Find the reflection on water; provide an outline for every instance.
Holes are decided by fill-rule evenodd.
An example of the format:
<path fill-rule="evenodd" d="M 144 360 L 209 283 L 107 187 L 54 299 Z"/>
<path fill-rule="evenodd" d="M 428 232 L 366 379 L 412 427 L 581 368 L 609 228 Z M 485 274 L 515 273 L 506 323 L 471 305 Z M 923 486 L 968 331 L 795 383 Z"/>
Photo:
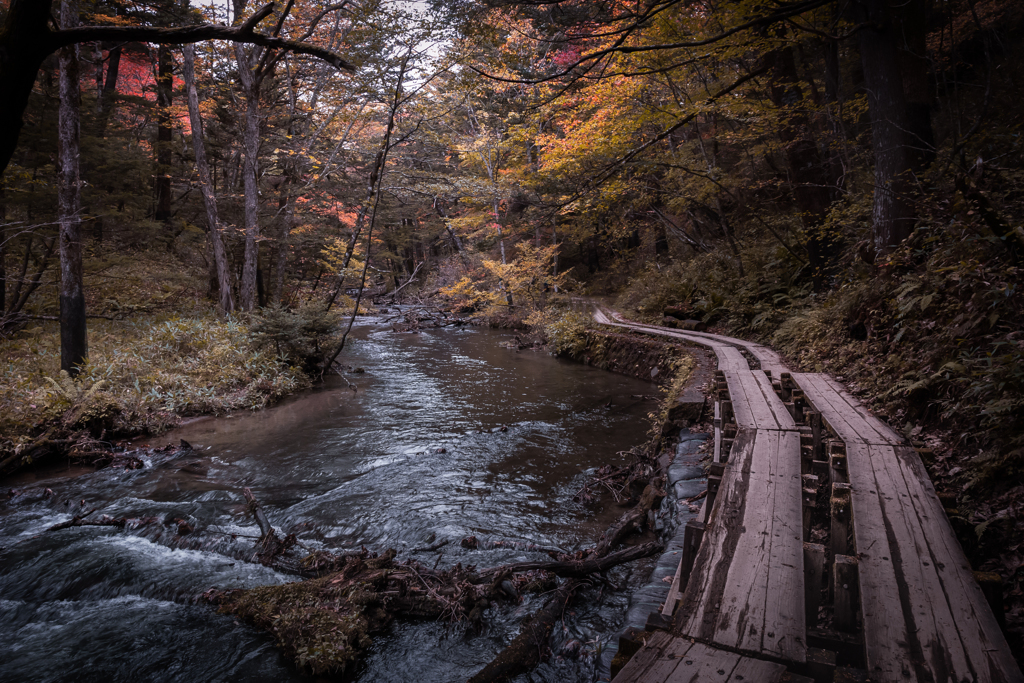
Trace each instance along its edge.
<path fill-rule="evenodd" d="M 445 330 L 402 336 L 371 323 L 359 327 L 346 362 L 366 372 L 332 379 L 324 387 L 263 412 L 195 422 L 154 442 L 188 440 L 196 450 L 160 459 L 156 454 L 141 471 L 57 474 L 19 487 L 0 513 L 0 680 L 201 680 L 278 681 L 302 678 L 277 652 L 266 637 L 193 601 L 202 590 L 280 582 L 288 578 L 244 561 L 257 529 L 247 516 L 240 489 L 250 486 L 277 527 L 296 532 L 306 547 L 395 549 L 429 563 L 490 565 L 519 559 L 544 558 L 527 546 L 568 549 L 591 544 L 621 508 L 587 509 L 571 501 L 588 469 L 619 459 L 617 453 L 644 439 L 653 385 L 527 351 L 520 353 L 498 346 L 505 334 L 485 329 Z M 408 681 L 414 669 L 417 682 L 466 680 L 515 636 L 518 621 L 536 607 L 535 602 L 501 609 L 481 635 L 446 624 L 402 624 L 377 640 L 360 677 L 366 681 Z M 593 589 L 584 595 L 556 638 L 554 657 L 535 674 L 544 680 L 590 680 L 601 637 L 621 622 L 626 594 Z M 94 507 L 104 514 L 188 520 L 197 531 L 180 537 L 173 523 L 130 531 L 86 527 L 41 534 L 47 526 Z M 458 541 L 469 534 L 481 539 L 480 550 L 462 550 Z M 415 550 L 445 540 L 452 541 L 435 553 Z M 612 578 L 623 582 L 632 569 L 622 568 Z"/>

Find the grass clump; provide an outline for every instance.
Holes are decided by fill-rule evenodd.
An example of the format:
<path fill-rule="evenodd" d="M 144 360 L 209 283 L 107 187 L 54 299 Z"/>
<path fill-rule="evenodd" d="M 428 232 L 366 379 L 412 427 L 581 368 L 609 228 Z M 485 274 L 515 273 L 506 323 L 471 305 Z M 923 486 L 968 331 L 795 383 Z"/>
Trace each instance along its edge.
<path fill-rule="evenodd" d="M 221 413 L 241 409 L 258 409 L 309 384 L 300 368 L 289 364 L 267 348 L 259 348 L 250 341 L 249 327 L 239 320 L 221 320 L 210 313 L 96 322 L 90 328 L 90 360 L 74 382 L 60 371 L 58 326 L 49 323 L 21 331 L 11 338 L 0 340 L 0 352 L 5 360 L 0 367 L 0 386 L 6 387 L 0 398 L 0 452 L 10 451 L 27 442 L 43 428 L 78 414 L 67 429 L 88 429 L 96 436 L 124 436 L 161 431 L 175 424 L 180 416 Z"/>

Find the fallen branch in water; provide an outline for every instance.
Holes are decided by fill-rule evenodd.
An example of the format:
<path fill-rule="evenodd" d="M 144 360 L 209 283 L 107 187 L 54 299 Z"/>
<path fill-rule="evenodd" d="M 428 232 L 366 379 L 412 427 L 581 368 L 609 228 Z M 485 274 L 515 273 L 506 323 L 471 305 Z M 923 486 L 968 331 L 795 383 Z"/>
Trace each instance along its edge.
<path fill-rule="evenodd" d="M 74 527 L 95 526 L 102 526 L 115 527 L 123 529 L 127 527 L 136 528 L 136 527 L 160 522 L 161 520 L 156 517 L 145 517 L 139 518 L 119 517 L 115 518 L 107 515 L 103 515 L 97 519 L 85 519 L 90 515 L 97 510 L 95 508 L 82 515 L 76 515 L 70 520 L 56 524 L 48 528 L 47 531 L 55 531 Z"/>
<path fill-rule="evenodd" d="M 550 633 L 572 596 L 591 577 L 604 582 L 600 575 L 615 566 L 655 554 L 662 546 L 652 542 L 611 553 L 614 545 L 640 524 L 659 497 L 660 487 L 649 485 L 636 506 L 624 514 L 609 530 L 593 550 L 558 556 L 555 561 L 521 562 L 481 570 L 460 565 L 440 571 L 412 560 L 397 563 L 394 549 L 378 555 L 366 550 L 340 557 L 320 550 L 299 561 L 290 556 L 295 536 L 280 540 L 255 497 L 248 489 L 242 491 L 261 531 L 253 559 L 274 568 L 316 578 L 284 585 L 224 591 L 210 590 L 204 596 L 225 611 L 273 634 L 284 652 L 313 674 L 339 676 L 349 672 L 372 642 L 371 636 L 387 628 L 395 618 L 479 622 L 492 603 L 518 602 L 522 593 L 548 593 L 544 606 L 524 625 L 510 647 L 474 677 L 473 681 L 503 681 L 533 668 L 545 656 Z M 559 585 L 557 576 L 568 578 Z"/>

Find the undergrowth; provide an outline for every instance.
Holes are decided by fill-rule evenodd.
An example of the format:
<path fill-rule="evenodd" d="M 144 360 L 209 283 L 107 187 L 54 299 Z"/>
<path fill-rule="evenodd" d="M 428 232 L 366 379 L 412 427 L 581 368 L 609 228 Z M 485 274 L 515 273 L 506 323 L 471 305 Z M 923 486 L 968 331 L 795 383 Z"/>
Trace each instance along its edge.
<path fill-rule="evenodd" d="M 90 360 L 75 382 L 59 369 L 59 337 L 55 322 L 24 329 L 13 338 L 0 340 L 0 354 L 5 358 L 0 368 L 0 385 L 6 388 L 0 396 L 0 449 L 7 450 L 27 441 L 44 426 L 57 422 L 73 407 L 83 408 L 77 426 L 114 436 L 158 432 L 176 423 L 178 416 L 221 413 L 242 409 L 256 409 L 309 384 L 304 372 L 279 358 L 271 348 L 255 348 L 246 325 L 237 320 L 221 320 L 209 314 L 182 317 L 138 318 L 121 321 L 96 321 L 89 330 Z"/>

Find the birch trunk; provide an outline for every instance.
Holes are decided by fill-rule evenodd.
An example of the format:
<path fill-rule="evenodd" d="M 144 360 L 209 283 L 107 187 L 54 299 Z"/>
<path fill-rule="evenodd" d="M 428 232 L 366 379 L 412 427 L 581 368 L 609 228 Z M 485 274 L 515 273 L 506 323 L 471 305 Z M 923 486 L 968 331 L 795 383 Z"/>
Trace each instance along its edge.
<path fill-rule="evenodd" d="M 222 237 L 217 204 L 213 189 L 210 171 L 206 155 L 202 121 L 199 110 L 198 96 L 195 84 L 195 53 L 193 45 L 185 45 L 183 49 L 183 72 L 187 94 L 187 99 L 193 146 L 200 187 L 207 216 L 209 242 L 214 264 L 219 293 L 218 305 L 225 312 L 232 312 L 235 306 L 231 286 L 231 278 Z"/>
<path fill-rule="evenodd" d="M 58 211 L 60 227 L 59 248 L 61 271 L 59 296 L 61 351 L 61 368 L 73 377 L 78 375 L 88 356 L 86 320 L 83 281 L 80 209 L 80 178 L 79 167 L 80 145 L 80 124 L 79 119 L 80 93 L 78 45 L 60 49 L 59 60 L 58 164 Z M 63 29 L 78 25 L 79 17 L 77 0 L 63 0 L 61 8 L 61 22 Z"/>

